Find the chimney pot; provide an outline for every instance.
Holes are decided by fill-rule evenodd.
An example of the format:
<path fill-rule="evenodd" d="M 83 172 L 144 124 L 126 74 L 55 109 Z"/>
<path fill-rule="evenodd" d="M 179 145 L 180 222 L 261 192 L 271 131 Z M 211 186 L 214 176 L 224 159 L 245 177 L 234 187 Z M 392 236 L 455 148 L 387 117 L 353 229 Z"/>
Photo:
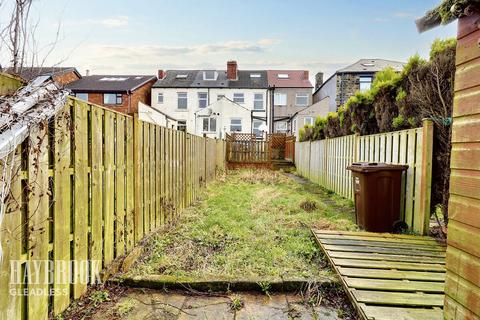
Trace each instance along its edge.
<path fill-rule="evenodd" d="M 235 61 L 228 61 L 227 64 L 227 79 L 232 80 L 237 80 L 238 78 L 238 69 L 237 62 Z"/>
<path fill-rule="evenodd" d="M 159 69 L 158 72 L 158 79 L 164 79 L 164 78 L 166 74 L 164 70 Z"/>
<path fill-rule="evenodd" d="M 309 78 L 309 71 L 308 70 L 304 70 L 304 80 L 308 80 Z"/>
<path fill-rule="evenodd" d="M 90 76 L 90 71 L 91 70 L 87 69 L 85 74 L 86 76 Z"/>
<path fill-rule="evenodd" d="M 322 72 L 318 72 L 315 77 L 315 90 L 319 88 L 323 83 L 323 81 L 324 73 Z"/>

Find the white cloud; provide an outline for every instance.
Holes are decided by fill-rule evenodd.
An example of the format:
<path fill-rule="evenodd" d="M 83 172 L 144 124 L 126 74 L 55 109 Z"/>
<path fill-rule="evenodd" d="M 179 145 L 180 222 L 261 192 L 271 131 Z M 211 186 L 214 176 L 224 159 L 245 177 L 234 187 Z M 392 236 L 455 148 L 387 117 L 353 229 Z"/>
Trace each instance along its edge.
<path fill-rule="evenodd" d="M 97 23 L 104 26 L 109 28 L 120 27 L 128 25 L 129 20 L 128 16 L 114 16 L 116 17 L 111 17 L 99 20 L 96 20 L 96 24 Z"/>

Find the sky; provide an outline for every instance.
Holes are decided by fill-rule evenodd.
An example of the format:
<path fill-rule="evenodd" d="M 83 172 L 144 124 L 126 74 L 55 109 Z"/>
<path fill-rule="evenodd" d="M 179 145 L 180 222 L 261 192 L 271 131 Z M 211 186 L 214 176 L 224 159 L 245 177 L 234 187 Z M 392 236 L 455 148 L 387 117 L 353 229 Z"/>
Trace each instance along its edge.
<path fill-rule="evenodd" d="M 91 74 L 156 74 L 158 69 L 226 69 L 226 60 L 238 60 L 239 69 L 309 69 L 312 80 L 316 72 L 322 71 L 327 76 L 361 58 L 378 58 L 405 61 L 416 52 L 427 58 L 430 45 L 435 38 L 453 37 L 456 33 L 456 23 L 440 27 L 423 34 L 418 34 L 413 20 L 438 4 L 440 0 L 223 0 L 100 0 L 35 0 L 32 16 L 39 23 L 35 36 L 40 56 L 47 56 L 44 65 L 75 66 L 83 75 L 88 68 Z M 54 41 L 58 25 L 60 30 L 58 41 Z M 49 55 L 51 42 L 57 43 Z"/>

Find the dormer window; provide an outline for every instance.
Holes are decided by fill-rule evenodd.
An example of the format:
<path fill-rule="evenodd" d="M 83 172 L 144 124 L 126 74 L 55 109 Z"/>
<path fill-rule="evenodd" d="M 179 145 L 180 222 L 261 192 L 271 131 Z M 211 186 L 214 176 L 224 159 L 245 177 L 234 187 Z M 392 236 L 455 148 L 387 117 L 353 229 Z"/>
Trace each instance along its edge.
<path fill-rule="evenodd" d="M 287 74 L 279 74 L 277 75 L 278 79 L 289 79 L 289 75 Z"/>
<path fill-rule="evenodd" d="M 213 71 L 204 71 L 203 74 L 203 79 L 207 81 L 212 81 L 216 80 L 217 76 L 217 72 Z"/>
<path fill-rule="evenodd" d="M 178 74 L 176 77 L 176 79 L 187 79 L 188 75 L 186 74 Z"/>

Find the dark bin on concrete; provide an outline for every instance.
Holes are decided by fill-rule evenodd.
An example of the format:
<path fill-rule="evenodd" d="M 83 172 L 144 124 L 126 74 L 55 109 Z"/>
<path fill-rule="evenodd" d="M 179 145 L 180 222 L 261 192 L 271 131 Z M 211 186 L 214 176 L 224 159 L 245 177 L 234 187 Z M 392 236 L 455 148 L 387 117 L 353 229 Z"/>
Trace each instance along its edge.
<path fill-rule="evenodd" d="M 402 175 L 409 167 L 405 165 L 395 165 L 380 163 L 354 163 L 346 169 L 352 171 L 356 212 L 357 224 L 366 231 L 377 232 L 391 232 L 396 231 L 405 225 L 400 219 Z"/>

